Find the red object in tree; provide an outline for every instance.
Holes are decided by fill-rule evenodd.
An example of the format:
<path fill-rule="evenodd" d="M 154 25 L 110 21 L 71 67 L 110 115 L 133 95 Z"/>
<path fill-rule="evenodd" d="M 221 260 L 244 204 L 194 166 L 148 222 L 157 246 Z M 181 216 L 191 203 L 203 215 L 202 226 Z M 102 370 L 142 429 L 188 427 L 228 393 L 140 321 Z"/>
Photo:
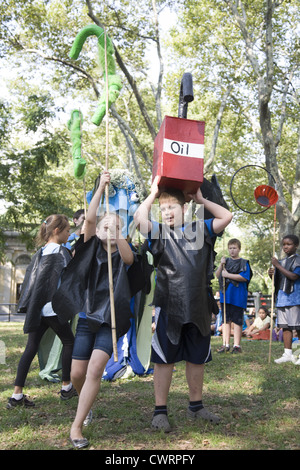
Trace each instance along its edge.
<path fill-rule="evenodd" d="M 152 181 L 156 176 L 160 176 L 160 180 L 159 185 L 160 189 L 172 187 L 179 189 L 187 193 L 195 193 L 201 185 L 203 181 L 204 151 L 204 136 L 205 122 L 166 116 L 165 117 L 154 143 Z"/>
<path fill-rule="evenodd" d="M 254 193 L 255 201 L 262 206 L 269 207 L 277 203 L 278 199 L 278 195 L 276 190 L 272 187 L 267 185 L 260 185 L 255 189 Z"/>

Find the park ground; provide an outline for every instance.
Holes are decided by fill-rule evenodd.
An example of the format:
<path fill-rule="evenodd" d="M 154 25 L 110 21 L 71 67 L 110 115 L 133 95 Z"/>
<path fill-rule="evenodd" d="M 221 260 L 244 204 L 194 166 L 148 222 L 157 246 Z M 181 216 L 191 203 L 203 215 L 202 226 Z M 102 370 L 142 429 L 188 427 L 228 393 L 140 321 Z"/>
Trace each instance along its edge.
<path fill-rule="evenodd" d="M 172 431 L 167 434 L 152 431 L 150 425 L 154 402 L 152 374 L 109 382 L 103 381 L 100 392 L 93 407 L 94 417 L 92 423 L 83 430 L 91 444 L 88 450 L 116 451 L 152 451 L 185 452 L 211 450 L 300 450 L 300 367 L 292 363 L 275 364 L 273 359 L 282 355 L 283 343 L 271 343 L 271 360 L 269 361 L 269 341 L 242 341 L 243 354 L 219 354 L 215 351 L 221 344 L 221 338 L 212 337 L 213 361 L 206 365 L 203 404 L 221 417 L 221 423 L 217 426 L 209 423 L 189 420 L 186 416 L 188 396 L 183 362 L 176 365 L 168 403 L 169 415 Z M 27 339 L 22 330 L 22 323 L 10 322 L 0 322 L 0 340 L 5 344 L 5 359 L 0 365 L 0 450 L 70 450 L 69 430 L 76 412 L 78 397 L 63 402 L 59 397 L 60 385 L 43 380 L 39 376 L 39 366 L 37 358 L 33 362 L 24 392 L 37 403 L 33 409 L 19 408 L 8 410 L 5 405 L 12 392 L 16 369 Z"/>

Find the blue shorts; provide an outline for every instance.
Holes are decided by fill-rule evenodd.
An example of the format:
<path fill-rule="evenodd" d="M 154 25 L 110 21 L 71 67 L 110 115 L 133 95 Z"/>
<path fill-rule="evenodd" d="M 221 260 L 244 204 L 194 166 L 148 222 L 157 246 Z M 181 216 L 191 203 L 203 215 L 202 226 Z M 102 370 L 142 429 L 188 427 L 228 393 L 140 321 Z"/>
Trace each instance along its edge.
<path fill-rule="evenodd" d="M 94 349 L 98 349 L 104 351 L 111 357 L 113 350 L 112 337 L 112 333 L 111 328 L 107 325 L 102 325 L 97 333 L 93 333 L 89 328 L 87 320 L 83 318 L 79 318 L 78 320 L 73 351 L 72 359 L 81 360 L 89 360 Z"/>
<path fill-rule="evenodd" d="M 196 325 L 189 323 L 182 325 L 181 336 L 178 344 L 171 343 L 166 334 L 167 316 L 161 311 L 158 318 L 155 331 L 152 338 L 152 353 L 151 360 L 153 363 L 164 364 L 171 364 L 182 361 L 186 361 L 195 364 L 203 364 L 211 361 L 212 360 L 210 343 L 211 335 L 203 336 L 202 335 Z"/>

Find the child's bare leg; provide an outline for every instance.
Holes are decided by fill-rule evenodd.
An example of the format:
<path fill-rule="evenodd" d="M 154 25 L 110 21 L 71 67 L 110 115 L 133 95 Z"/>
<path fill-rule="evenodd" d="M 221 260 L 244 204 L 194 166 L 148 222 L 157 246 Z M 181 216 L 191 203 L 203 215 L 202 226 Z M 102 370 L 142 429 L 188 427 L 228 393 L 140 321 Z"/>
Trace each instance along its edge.
<path fill-rule="evenodd" d="M 78 394 L 79 396 L 86 378 L 87 368 L 88 368 L 89 360 L 77 360 L 73 359 L 72 361 L 71 370 L 71 380 Z"/>
<path fill-rule="evenodd" d="M 155 402 L 156 406 L 162 406 L 167 404 L 167 400 L 173 372 L 174 364 L 155 364 L 154 369 L 154 380 Z"/>
<path fill-rule="evenodd" d="M 228 345 L 230 344 L 231 325 L 231 322 L 227 322 L 229 323 L 223 324 L 224 330 L 223 335 L 223 344 L 227 346 Z"/>
<path fill-rule="evenodd" d="M 284 348 L 287 349 L 292 349 L 292 331 L 287 329 L 283 329 L 283 336 Z"/>
<path fill-rule="evenodd" d="M 186 375 L 187 381 L 189 388 L 189 397 L 190 401 L 197 401 L 202 400 L 203 383 L 204 377 L 204 364 L 194 364 L 186 361 Z"/>
<path fill-rule="evenodd" d="M 241 339 L 242 333 L 242 326 L 240 325 L 234 324 L 234 345 L 236 346 L 240 346 Z"/>
<path fill-rule="evenodd" d="M 82 429 L 83 423 L 94 402 L 99 391 L 102 377 L 106 364 L 109 359 L 109 355 L 103 351 L 99 350 L 94 350 L 90 359 L 87 370 L 86 379 L 82 387 L 79 398 L 76 416 L 71 428 L 70 437 L 73 439 L 82 439 Z"/>

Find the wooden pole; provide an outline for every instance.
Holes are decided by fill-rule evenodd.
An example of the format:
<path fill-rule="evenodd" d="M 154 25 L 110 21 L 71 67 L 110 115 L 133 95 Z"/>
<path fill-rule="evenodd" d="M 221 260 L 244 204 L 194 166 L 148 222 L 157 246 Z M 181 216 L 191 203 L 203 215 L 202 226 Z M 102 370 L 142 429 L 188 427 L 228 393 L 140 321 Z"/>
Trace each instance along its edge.
<path fill-rule="evenodd" d="M 223 323 L 224 321 L 223 330 L 223 344 L 224 342 L 225 333 L 226 323 L 226 280 L 223 276 L 222 278 L 223 288 Z M 223 251 L 225 254 L 225 232 L 224 230 L 223 239 Z M 222 271 L 225 267 L 225 263 L 223 263 L 222 266 Z M 225 343 L 225 354 L 226 352 L 226 341 Z"/>
<path fill-rule="evenodd" d="M 87 213 L 86 198 L 86 185 L 85 176 L 83 179 L 83 197 L 84 201 L 83 199 L 84 207 L 84 212 L 85 218 Z"/>
<path fill-rule="evenodd" d="M 223 278 L 223 300 L 224 298 L 223 310 L 224 326 L 225 328 L 226 322 L 226 281 L 224 277 Z M 223 270 L 225 268 L 225 264 L 223 262 L 222 269 Z M 225 330 L 224 328 L 224 332 L 225 334 Z"/>
<path fill-rule="evenodd" d="M 274 292 L 275 294 L 274 272 L 272 275 L 272 279 L 271 300 L 271 314 L 270 331 L 269 350 L 269 354 L 268 361 L 270 364 L 271 358 L 271 353 L 272 339 L 273 325 L 274 305 Z M 274 214 L 273 235 L 273 258 L 275 255 L 275 249 L 276 229 L 276 203 L 274 206 Z"/>
<path fill-rule="evenodd" d="M 112 268 L 111 245 L 111 239 L 110 232 L 109 228 L 107 233 L 108 261 L 109 288 L 110 298 L 111 320 L 112 337 L 113 347 L 114 361 L 117 362 L 118 360 L 117 342 L 116 331 L 115 306 L 114 302 L 113 281 Z M 105 66 L 106 100 L 106 155 L 105 168 L 107 172 L 109 168 L 109 117 L 108 94 L 108 78 L 107 55 L 107 38 L 106 31 L 104 28 L 105 50 Z M 109 186 L 107 183 L 105 187 L 106 211 L 107 215 L 109 215 Z"/>
<path fill-rule="evenodd" d="M 87 210 L 86 193 L 86 184 L 85 175 L 83 178 L 83 195 L 84 213 L 85 218 L 87 214 Z M 82 121 L 80 118 L 80 134 L 82 134 Z M 79 109 L 80 113 L 82 112 Z"/>

